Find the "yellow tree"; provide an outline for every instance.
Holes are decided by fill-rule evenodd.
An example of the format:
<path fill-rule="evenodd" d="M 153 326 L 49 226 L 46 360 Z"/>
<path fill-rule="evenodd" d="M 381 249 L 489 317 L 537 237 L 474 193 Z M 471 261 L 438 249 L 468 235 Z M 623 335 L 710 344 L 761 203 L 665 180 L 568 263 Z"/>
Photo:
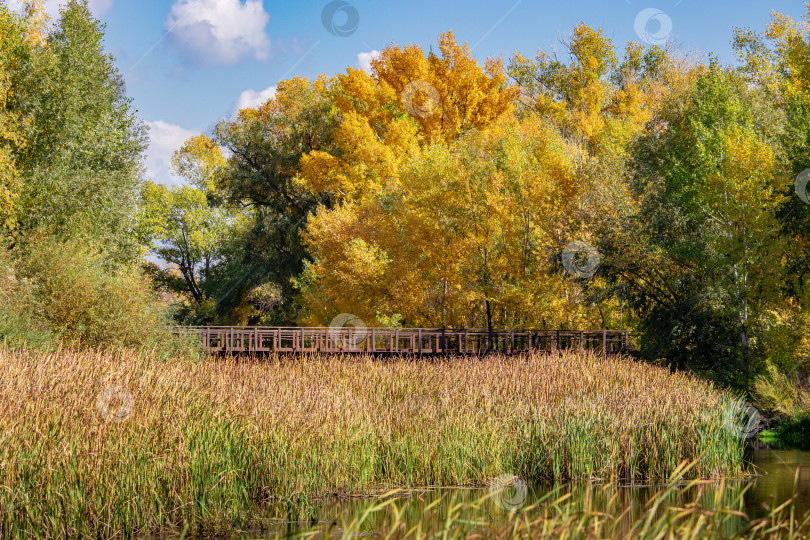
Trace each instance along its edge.
<path fill-rule="evenodd" d="M 313 322 L 328 322 L 336 306 L 379 320 L 402 315 L 410 321 L 447 323 L 453 268 L 460 262 L 456 252 L 465 246 L 449 238 L 441 225 L 443 212 L 435 204 L 445 205 L 449 193 L 437 193 L 453 170 L 450 150 L 458 139 L 469 133 L 486 130 L 512 109 L 517 90 L 508 87 L 501 62 L 490 59 L 483 68 L 471 55 L 467 46 L 458 45 L 451 32 L 440 36 L 440 55 L 426 54 L 417 46 L 389 47 L 373 62 L 370 74 L 350 68 L 331 89 L 342 120 L 335 133 L 336 152 L 314 151 L 304 157 L 299 182 L 308 189 L 331 194 L 336 206 L 321 209 L 308 223 L 307 240 L 315 256 L 302 282 Z M 414 172 L 420 164 L 430 163 L 433 168 L 429 175 Z"/>
<path fill-rule="evenodd" d="M 220 175 L 221 169 L 226 163 L 221 147 L 204 133 L 188 139 L 183 145 L 172 157 L 172 169 L 178 175 L 186 179 L 204 191 L 216 191 L 218 187 L 216 182 Z"/>
<path fill-rule="evenodd" d="M 752 30 L 736 30 L 734 44 L 738 57 L 743 61 L 745 70 L 757 82 L 783 99 L 802 94 L 807 95 L 810 91 L 810 15 L 810 4 L 806 4 L 805 20 L 795 20 L 789 16 L 775 12 L 764 36 L 771 44 L 766 43 L 762 36 Z"/>
<path fill-rule="evenodd" d="M 400 165 L 418 155 L 421 146 L 442 141 L 448 144 L 470 130 L 484 129 L 512 107 L 518 91 L 507 85 L 502 62 L 489 59 L 483 69 L 472 56 L 466 44 L 461 46 L 455 40 L 451 31 L 439 37 L 441 57 L 431 52 L 427 56 L 417 44 L 402 48 L 393 45 L 387 48 L 371 64 L 371 74 L 351 68 L 333 85 L 332 94 L 341 116 L 341 123 L 334 136 L 340 153 L 312 152 L 302 160 L 302 181 L 314 190 L 333 193 L 340 200 L 353 198 L 395 182 Z"/>
<path fill-rule="evenodd" d="M 505 115 L 485 130 L 470 132 L 452 145 L 440 142 L 425 146 L 418 155 L 402 165 L 396 181 L 330 210 L 322 209 L 308 225 L 306 237 L 315 257 L 302 279 L 303 299 L 311 309 L 308 323 L 325 323 L 338 312 L 350 312 L 370 324 L 389 324 L 401 321 L 410 325 L 441 326 L 522 326 L 569 327 L 597 324 L 596 310 L 576 301 L 582 289 L 573 277 L 563 272 L 558 257 L 571 227 L 571 208 L 579 195 L 567 144 L 546 121 L 536 119 L 522 124 L 512 115 Z"/>
<path fill-rule="evenodd" d="M 33 46 L 46 46 L 48 30 L 47 27 L 49 17 L 45 8 L 45 0 L 24 0 L 24 9 L 26 28 L 26 41 Z"/>
<path fill-rule="evenodd" d="M 565 142 L 577 191 L 566 208 L 569 213 L 567 227 L 561 230 L 567 235 L 566 242 L 597 245 L 609 231 L 619 229 L 623 221 L 635 213 L 638 204 L 630 188 L 628 168 L 633 142 L 650 128 L 658 129 L 661 124 L 661 111 L 664 98 L 672 91 L 688 87 L 701 68 L 683 59 L 674 59 L 665 51 L 657 47 L 645 48 L 635 43 L 628 43 L 621 58 L 611 40 L 600 30 L 594 30 L 582 22 L 564 42 L 565 55 L 540 50 L 533 60 L 516 53 L 509 66 L 509 74 L 521 88 L 520 113 L 525 122 L 534 117 L 547 121 Z M 603 326 L 613 320 L 611 304 L 621 284 L 611 283 L 610 289 L 598 280 L 587 281 L 588 303 L 595 302 L 600 309 Z"/>
<path fill-rule="evenodd" d="M 27 20 L 22 20 L 10 12 L 5 5 L 0 5 L 0 227 L 8 231 L 15 229 L 16 223 L 15 214 L 20 185 L 15 157 L 27 144 L 25 133 L 28 120 L 16 104 L 19 103 L 20 80 L 25 70 L 24 59 L 30 52 L 32 47 L 44 44 L 44 28 L 45 14 L 42 0 L 33 0 L 27 3 Z"/>
<path fill-rule="evenodd" d="M 666 52 L 654 46 L 646 50 L 636 43 L 628 43 L 621 62 L 611 40 L 600 30 L 595 30 L 582 23 L 563 44 L 569 53 L 567 58 L 540 50 L 532 61 L 519 53 L 513 56 L 508 72 L 521 88 L 523 116 L 534 114 L 550 120 L 564 138 L 572 143 L 579 168 L 580 183 L 592 186 L 588 191 L 594 195 L 612 194 L 619 199 L 583 200 L 583 222 L 596 217 L 612 207 L 626 207 L 628 198 L 623 186 L 624 164 L 628 151 L 628 143 L 645 128 L 658 112 L 670 81 L 681 76 L 683 69 L 682 62 L 673 62 Z"/>

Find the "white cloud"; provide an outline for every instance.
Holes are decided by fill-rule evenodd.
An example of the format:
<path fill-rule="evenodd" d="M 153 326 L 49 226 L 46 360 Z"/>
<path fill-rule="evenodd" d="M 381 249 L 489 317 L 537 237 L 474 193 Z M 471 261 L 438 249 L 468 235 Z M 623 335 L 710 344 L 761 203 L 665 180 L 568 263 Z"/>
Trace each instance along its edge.
<path fill-rule="evenodd" d="M 371 61 L 377 58 L 381 55 L 381 52 L 377 50 L 373 50 L 369 52 L 362 52 L 357 55 L 358 60 L 357 63 L 358 67 L 369 73 L 371 72 Z"/>
<path fill-rule="evenodd" d="M 100 17 L 109 12 L 113 4 L 113 0 L 89 0 L 89 6 L 94 16 Z M 46 0 L 45 4 L 45 8 L 51 20 L 56 20 L 59 15 L 59 8 L 66 3 L 66 0 Z M 7 4 L 10 9 L 18 13 L 22 13 L 24 5 L 22 0 L 8 0 Z"/>
<path fill-rule="evenodd" d="M 179 184 L 183 179 L 173 175 L 170 168 L 172 155 L 177 150 L 191 137 L 200 134 L 196 131 L 186 129 L 179 126 L 159 120 L 152 122 L 148 122 L 150 143 L 146 153 L 145 163 L 146 167 L 146 177 L 155 182 L 165 184 Z"/>
<path fill-rule="evenodd" d="M 276 96 L 276 87 L 272 86 L 260 91 L 250 89 L 243 91 L 234 103 L 232 107 L 232 112 L 235 113 L 244 108 L 255 108 Z"/>
<path fill-rule="evenodd" d="M 171 33 L 173 42 L 189 60 L 197 64 L 214 65 L 229 65 L 251 59 L 261 61 L 269 59 L 271 43 L 265 29 L 271 17 L 264 9 L 262 0 L 189 0 L 176 0 L 168 16 L 165 27 Z"/>

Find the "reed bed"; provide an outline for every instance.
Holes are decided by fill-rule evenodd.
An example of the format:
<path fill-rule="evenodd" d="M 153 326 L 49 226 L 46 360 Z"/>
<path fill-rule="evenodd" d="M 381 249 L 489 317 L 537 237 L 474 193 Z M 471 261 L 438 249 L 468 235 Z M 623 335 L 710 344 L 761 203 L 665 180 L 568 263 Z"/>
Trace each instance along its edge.
<path fill-rule="evenodd" d="M 0 537 L 107 537 L 183 531 L 205 534 L 242 529 L 263 519 L 260 500 L 288 505 L 291 513 L 304 514 L 312 497 L 381 492 L 395 486 L 482 485 L 502 473 L 516 474 L 528 483 L 554 480 L 611 478 L 627 484 L 669 478 L 684 460 L 694 461 L 686 478 L 714 478 L 744 474 L 743 442 L 728 425 L 728 411 L 736 409 L 736 398 L 697 379 L 623 358 L 570 353 L 519 357 L 455 358 L 436 360 L 325 356 L 258 359 L 163 360 L 149 353 L 57 351 L 53 353 L 0 350 Z"/>

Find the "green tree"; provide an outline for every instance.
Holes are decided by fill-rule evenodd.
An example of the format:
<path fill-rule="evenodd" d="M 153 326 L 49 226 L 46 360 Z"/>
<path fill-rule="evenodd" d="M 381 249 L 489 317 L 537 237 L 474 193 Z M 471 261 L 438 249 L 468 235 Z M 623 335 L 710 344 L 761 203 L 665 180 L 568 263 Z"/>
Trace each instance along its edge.
<path fill-rule="evenodd" d="M 25 37 L 26 29 L 23 21 L 10 12 L 4 4 L 0 4 L 0 230 L 5 233 L 13 232 L 16 228 L 16 208 L 19 191 L 19 173 L 17 169 L 16 158 L 18 153 L 26 144 L 25 122 L 27 118 L 20 106 L 20 82 L 24 75 L 30 54 L 31 48 Z"/>
<path fill-rule="evenodd" d="M 91 242 L 120 259 L 137 255 L 129 234 L 136 206 L 141 175 L 141 153 L 145 147 L 145 131 L 126 96 L 124 82 L 114 65 L 113 58 L 103 51 L 104 25 L 93 18 L 85 0 L 71 0 L 62 10 L 55 28 L 47 38 L 47 45 L 33 50 L 26 68 L 29 74 L 21 84 L 19 107 L 29 114 L 28 144 L 19 152 L 17 162 L 22 182 L 17 212 L 20 231 L 44 230 L 58 238 L 75 238 Z"/>
<path fill-rule="evenodd" d="M 624 235 L 610 238 L 603 247 L 612 263 L 611 273 L 628 284 L 631 301 L 641 316 L 645 353 L 669 361 L 673 368 L 690 368 L 707 373 L 726 383 L 747 387 L 752 370 L 762 358 L 764 333 L 771 310 L 780 304 L 785 245 L 775 213 L 785 198 L 780 190 L 785 176 L 778 162 L 780 119 L 765 94 L 734 72 L 712 65 L 685 94 L 671 97 L 659 124 L 647 132 L 634 147 L 635 190 L 639 198 L 639 212 L 626 221 Z"/>
<path fill-rule="evenodd" d="M 142 189 L 137 222 L 137 236 L 140 242 L 152 254 L 168 264 L 168 268 L 153 267 L 152 271 L 161 283 L 165 284 L 170 290 L 190 297 L 196 322 L 211 322 L 212 296 L 216 295 L 219 278 L 216 267 L 227 263 L 233 252 L 231 245 L 242 236 L 245 223 L 245 215 L 233 213 L 222 207 L 211 206 L 205 192 L 193 186 L 168 187 L 145 181 Z"/>
<path fill-rule="evenodd" d="M 242 253 L 219 267 L 221 283 L 216 300 L 220 319 L 244 323 L 246 318 L 240 309 L 258 288 L 275 290 L 280 299 L 267 322 L 276 324 L 293 323 L 297 317 L 296 292 L 293 279 L 301 273 L 308 253 L 299 235 L 315 208 L 332 205 L 330 196 L 305 187 L 297 181 L 303 156 L 314 150 L 333 151 L 333 132 L 337 124 L 337 113 L 325 78 L 311 83 L 302 77 L 278 83 L 276 97 L 259 106 L 240 111 L 236 119 L 223 121 L 217 125 L 211 139 L 196 137 L 181 150 L 175 161 L 180 172 L 199 185 L 205 185 L 212 203 L 236 209 L 249 217 L 250 223 L 240 239 Z M 221 148 L 227 149 L 228 160 L 220 160 Z"/>

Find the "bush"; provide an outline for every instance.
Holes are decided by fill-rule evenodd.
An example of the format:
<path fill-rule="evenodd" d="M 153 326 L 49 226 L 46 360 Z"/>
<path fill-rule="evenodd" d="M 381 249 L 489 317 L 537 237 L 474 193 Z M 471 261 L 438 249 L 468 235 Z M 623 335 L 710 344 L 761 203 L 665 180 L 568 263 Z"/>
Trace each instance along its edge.
<path fill-rule="evenodd" d="M 53 346 L 60 342 L 79 348 L 152 348 L 174 341 L 169 331 L 165 313 L 148 281 L 136 267 L 114 262 L 76 241 L 62 242 L 39 239 L 26 244 L 14 253 L 4 252 L 0 258 L 0 338 L 12 346 L 26 345 L 36 347 Z"/>
<path fill-rule="evenodd" d="M 810 392 L 802 388 L 797 379 L 793 380 L 781 371 L 774 364 L 767 362 L 763 373 L 757 376 L 754 382 L 753 393 L 759 407 L 777 416 L 791 418 L 800 414 L 810 406 Z"/>

